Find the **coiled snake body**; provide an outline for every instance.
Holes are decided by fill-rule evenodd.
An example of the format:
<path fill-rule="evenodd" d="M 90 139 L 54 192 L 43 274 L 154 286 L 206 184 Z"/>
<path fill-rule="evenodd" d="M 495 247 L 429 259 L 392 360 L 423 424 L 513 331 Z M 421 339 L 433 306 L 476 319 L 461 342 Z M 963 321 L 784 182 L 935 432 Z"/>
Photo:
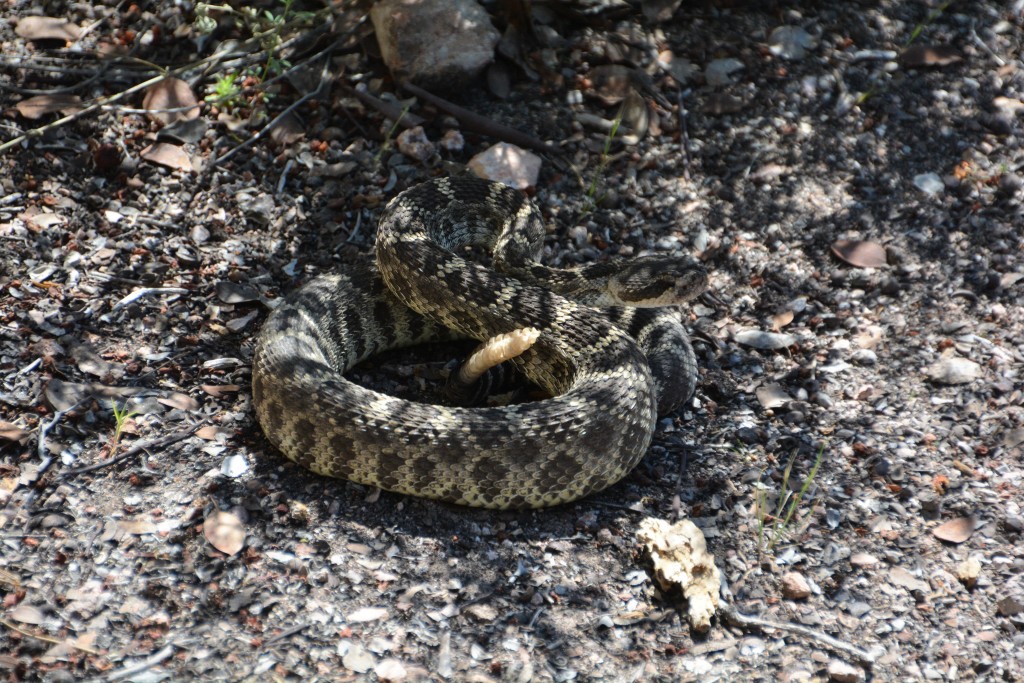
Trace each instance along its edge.
<path fill-rule="evenodd" d="M 650 444 L 658 413 L 669 412 L 692 393 L 696 378 L 695 360 L 677 308 L 591 308 L 617 302 L 663 305 L 681 303 L 702 291 L 707 278 L 702 269 L 661 257 L 647 257 L 564 270 L 551 269 L 535 262 L 545 230 L 537 210 L 522 194 L 506 186 L 468 176 L 430 181 L 399 194 L 384 210 L 377 232 L 376 262 L 311 280 L 272 313 L 259 333 L 253 363 L 253 396 L 257 417 L 270 441 L 292 460 L 313 471 L 396 492 L 491 509 L 542 507 L 572 501 L 616 483 L 639 462 Z M 552 395 L 551 399 L 498 407 L 450 407 L 402 400 L 359 386 L 341 375 L 359 362 L 386 349 L 444 339 L 468 337 L 483 340 L 524 327 L 536 327 L 541 333 L 535 345 L 513 361 L 528 379 Z M 491 248 L 494 269 L 471 262 L 454 253 L 466 244 Z"/>

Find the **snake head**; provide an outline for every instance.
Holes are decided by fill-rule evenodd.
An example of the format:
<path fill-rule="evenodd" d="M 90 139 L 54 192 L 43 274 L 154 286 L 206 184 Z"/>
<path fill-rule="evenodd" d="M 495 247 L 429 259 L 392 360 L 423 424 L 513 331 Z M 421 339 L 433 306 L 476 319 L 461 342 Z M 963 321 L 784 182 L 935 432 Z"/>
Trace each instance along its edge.
<path fill-rule="evenodd" d="M 656 307 L 682 304 L 693 299 L 704 291 L 708 282 L 707 272 L 702 266 L 684 261 L 677 257 L 653 255 L 621 262 L 621 270 L 608 278 L 607 287 L 608 293 L 624 305 L 638 307 Z"/>

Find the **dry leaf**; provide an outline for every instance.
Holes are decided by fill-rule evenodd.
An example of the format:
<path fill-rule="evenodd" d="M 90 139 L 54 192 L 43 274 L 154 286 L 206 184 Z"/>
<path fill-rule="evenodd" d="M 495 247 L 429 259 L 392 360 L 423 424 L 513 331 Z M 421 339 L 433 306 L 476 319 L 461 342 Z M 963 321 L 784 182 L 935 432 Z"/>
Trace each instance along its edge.
<path fill-rule="evenodd" d="M 147 519 L 135 519 L 131 520 L 118 520 L 116 524 L 118 531 L 133 535 L 143 535 L 157 532 L 157 528 L 155 523 Z"/>
<path fill-rule="evenodd" d="M 81 27 L 62 18 L 35 16 L 30 16 L 19 20 L 15 30 L 16 34 L 28 40 L 54 40 L 75 41 L 81 36 Z"/>
<path fill-rule="evenodd" d="M 81 98 L 76 95 L 64 94 L 44 94 L 25 99 L 17 103 L 15 107 L 20 115 L 31 120 L 35 120 L 52 113 L 59 112 L 63 114 L 69 114 L 74 113 L 82 109 Z"/>
<path fill-rule="evenodd" d="M 941 495 L 947 492 L 950 483 L 949 478 L 942 474 L 937 474 L 932 481 L 932 487 L 934 492 Z"/>
<path fill-rule="evenodd" d="M 878 268 L 887 265 L 887 255 L 884 247 L 877 243 L 868 241 L 848 240 L 836 240 L 832 246 L 832 252 L 841 260 L 852 266 L 864 268 Z"/>
<path fill-rule="evenodd" d="M 8 613 L 9 617 L 21 623 L 36 625 L 42 624 L 45 619 L 45 614 L 38 607 L 23 603 Z"/>
<path fill-rule="evenodd" d="M 202 427 L 195 432 L 195 436 L 196 436 L 204 440 L 211 441 L 217 440 L 219 435 L 224 434 L 229 434 L 228 431 L 213 425 L 207 425 Z"/>
<path fill-rule="evenodd" d="M 926 581 L 916 577 L 907 570 L 901 567 L 897 566 L 890 569 L 888 575 L 891 583 L 913 591 L 914 590 L 923 592 L 928 591 L 930 587 Z"/>
<path fill-rule="evenodd" d="M 220 398 L 228 394 L 238 392 L 240 389 L 240 385 L 232 384 L 225 385 L 201 385 L 202 390 L 211 396 L 218 398 Z"/>
<path fill-rule="evenodd" d="M 306 129 L 297 117 L 293 113 L 289 113 L 278 121 L 276 125 L 271 129 L 269 136 L 272 141 L 280 147 L 287 147 L 293 144 L 302 138 L 306 133 Z"/>
<path fill-rule="evenodd" d="M 762 406 L 767 409 L 772 409 L 780 407 L 786 404 L 791 398 L 779 384 L 770 384 L 758 388 L 755 392 L 756 397 Z"/>
<path fill-rule="evenodd" d="M 351 623 L 359 623 L 373 621 L 383 618 L 388 614 L 387 610 L 383 608 L 374 608 L 368 607 L 359 609 L 349 615 L 347 621 Z"/>
<path fill-rule="evenodd" d="M 941 540 L 956 544 L 966 541 L 972 534 L 976 526 L 976 519 L 973 517 L 963 517 L 950 520 L 935 528 L 932 532 L 935 537 Z"/>
<path fill-rule="evenodd" d="M 235 555 L 244 547 L 245 537 L 245 530 L 240 518 L 231 512 L 221 511 L 215 511 L 204 522 L 204 534 L 208 542 L 216 549 L 228 555 Z"/>
<path fill-rule="evenodd" d="M 795 314 L 793 310 L 786 310 L 774 315 L 772 319 L 773 331 L 777 332 L 781 330 L 781 328 L 789 324 L 793 321 Z"/>
<path fill-rule="evenodd" d="M 147 90 L 143 100 L 143 108 L 149 110 L 146 115 L 166 126 L 179 121 L 196 119 L 200 114 L 198 101 L 188 83 L 176 78 L 168 78 L 153 85 Z"/>
<path fill-rule="evenodd" d="M 945 66 L 960 62 L 963 58 L 959 51 L 952 47 L 946 46 L 912 45 L 901 54 L 901 62 L 908 67 L 935 66 Z"/>
<path fill-rule="evenodd" d="M 12 423 L 4 421 L 0 421 L 0 439 L 11 441 L 24 442 L 30 436 L 31 432 L 21 428 Z"/>
<path fill-rule="evenodd" d="M 173 169 L 189 172 L 193 170 L 193 168 L 190 157 L 181 147 L 167 143 L 162 142 L 158 142 L 144 149 L 140 154 L 141 158 L 147 161 Z"/>
<path fill-rule="evenodd" d="M 201 406 L 197 400 L 186 394 L 176 392 L 167 397 L 162 397 L 157 399 L 158 402 L 169 407 L 187 411 L 195 411 Z"/>

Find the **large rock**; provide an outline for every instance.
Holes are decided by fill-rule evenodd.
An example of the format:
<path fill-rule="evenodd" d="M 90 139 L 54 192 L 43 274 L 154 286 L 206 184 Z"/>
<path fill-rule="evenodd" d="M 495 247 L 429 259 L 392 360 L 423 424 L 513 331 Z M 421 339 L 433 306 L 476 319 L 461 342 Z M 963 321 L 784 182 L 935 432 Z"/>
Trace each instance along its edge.
<path fill-rule="evenodd" d="M 473 0 L 381 0 L 372 7 L 370 13 L 383 59 L 396 80 L 408 80 L 430 90 L 453 90 L 467 86 L 491 63 L 500 35 L 490 22 L 488 14 Z"/>

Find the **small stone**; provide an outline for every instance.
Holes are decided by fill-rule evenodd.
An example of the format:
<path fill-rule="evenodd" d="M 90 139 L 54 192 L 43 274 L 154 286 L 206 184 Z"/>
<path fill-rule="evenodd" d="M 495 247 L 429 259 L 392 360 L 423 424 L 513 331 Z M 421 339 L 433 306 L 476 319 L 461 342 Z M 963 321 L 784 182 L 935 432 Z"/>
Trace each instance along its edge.
<path fill-rule="evenodd" d="M 408 79 L 425 88 L 450 91 L 465 87 L 478 77 L 494 58 L 494 50 L 501 36 L 491 23 L 487 12 L 474 0 L 421 0 L 415 3 L 404 0 L 382 0 L 373 4 L 369 12 L 383 60 L 398 81 Z"/>
<path fill-rule="evenodd" d="M 981 375 L 981 366 L 976 362 L 966 359 L 955 357 L 948 357 L 940 360 L 924 369 L 924 374 L 937 384 L 950 385 L 957 385 L 969 383 Z"/>
<path fill-rule="evenodd" d="M 806 56 L 806 50 L 816 46 L 816 42 L 813 36 L 804 29 L 797 26 L 780 26 L 773 30 L 769 37 L 769 49 L 772 53 L 789 60 L 800 60 Z"/>
<path fill-rule="evenodd" d="M 419 161 L 425 161 L 435 154 L 436 148 L 434 144 L 428 139 L 422 126 L 415 126 L 415 127 L 405 130 L 397 136 L 396 143 L 398 148 L 401 153 L 410 158 Z"/>
<path fill-rule="evenodd" d="M 796 337 L 789 334 L 768 332 L 751 329 L 737 331 L 734 336 L 735 341 L 740 344 L 763 350 L 774 350 L 786 348 L 796 343 Z"/>
<path fill-rule="evenodd" d="M 851 359 L 854 363 L 861 365 L 868 366 L 875 365 L 878 359 L 877 354 L 873 351 L 869 349 L 859 349 L 852 354 Z"/>
<path fill-rule="evenodd" d="M 1024 612 L 1024 598 L 1021 596 L 1012 595 L 1003 598 L 997 602 L 997 610 L 999 614 L 1006 617 L 1010 617 L 1018 615 Z"/>
<path fill-rule="evenodd" d="M 396 683 L 405 680 L 407 674 L 407 670 L 400 661 L 394 658 L 383 659 L 373 670 L 379 680 L 384 680 L 391 681 Z"/>
<path fill-rule="evenodd" d="M 829 680 L 839 683 L 858 683 L 865 680 L 865 674 L 863 670 L 839 659 L 833 659 L 829 661 L 826 669 Z"/>
<path fill-rule="evenodd" d="M 968 588 L 972 588 L 976 585 L 978 577 L 980 576 L 982 566 L 978 558 L 972 556 L 965 559 L 957 566 L 957 577 L 962 584 Z"/>
<path fill-rule="evenodd" d="M 943 191 L 945 186 L 940 176 L 934 172 L 916 175 L 913 180 L 915 186 L 922 191 L 929 195 L 934 196 Z"/>
<path fill-rule="evenodd" d="M 942 506 L 942 500 L 938 495 L 930 491 L 920 492 L 917 497 L 924 513 L 930 516 L 934 516 L 940 513 Z"/>
<path fill-rule="evenodd" d="M 865 553 L 856 553 L 851 556 L 850 561 L 851 565 L 862 568 L 870 567 L 878 564 L 879 560 L 872 555 Z"/>
<path fill-rule="evenodd" d="M 517 189 L 524 190 L 536 185 L 541 165 L 541 159 L 530 152 L 508 143 L 498 143 L 473 157 L 468 163 L 469 169 L 479 177 L 503 183 Z"/>
<path fill-rule="evenodd" d="M 705 80 L 708 85 L 714 87 L 729 85 L 733 82 L 732 74 L 745 66 L 740 60 L 733 58 L 713 59 L 707 66 L 705 70 Z"/>
<path fill-rule="evenodd" d="M 342 657 L 342 663 L 345 668 L 356 673 L 367 673 L 374 665 L 375 657 L 360 645 L 355 645 Z"/>
<path fill-rule="evenodd" d="M 788 599 L 797 600 L 805 599 L 809 597 L 811 593 L 811 589 L 805 577 L 799 573 L 795 572 L 789 572 L 782 576 L 782 583 L 781 588 L 783 596 Z"/>
<path fill-rule="evenodd" d="M 867 602 L 861 601 L 853 601 L 846 606 L 847 611 L 853 616 L 857 618 L 863 617 L 866 614 L 871 611 L 871 606 Z"/>

